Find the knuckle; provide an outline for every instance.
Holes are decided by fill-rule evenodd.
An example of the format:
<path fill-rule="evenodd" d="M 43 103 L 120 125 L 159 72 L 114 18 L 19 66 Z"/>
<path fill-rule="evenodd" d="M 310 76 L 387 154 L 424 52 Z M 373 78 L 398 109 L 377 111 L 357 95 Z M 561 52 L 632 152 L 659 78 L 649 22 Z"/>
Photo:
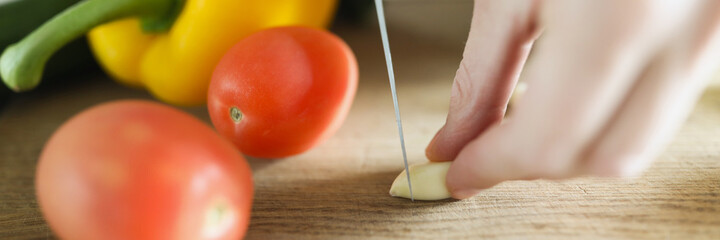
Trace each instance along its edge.
<path fill-rule="evenodd" d="M 598 42 L 610 49 L 622 50 L 622 46 L 630 42 L 636 42 L 640 39 L 646 39 L 646 36 L 651 26 L 657 26 L 658 19 L 657 8 L 658 4 L 650 0 L 628 1 L 619 1 L 577 1 L 557 2 L 549 6 L 543 15 L 545 21 L 549 28 L 554 28 L 566 33 L 571 33 L 576 37 L 582 38 L 587 42 Z M 579 19 L 576 21 L 568 21 L 568 19 Z M 603 41 L 597 41 L 597 39 L 603 39 Z"/>
<path fill-rule="evenodd" d="M 472 78 L 469 67 L 468 68 L 467 63 L 464 59 L 460 65 L 457 71 L 456 76 L 453 83 L 450 101 L 451 108 L 460 108 L 467 105 L 472 102 L 472 89 L 474 88 Z M 461 109 L 454 109 L 459 110 Z"/>
<path fill-rule="evenodd" d="M 506 109 L 506 105 L 504 101 L 496 101 L 492 93 L 494 88 L 487 86 L 483 86 L 482 79 L 487 76 L 481 75 L 472 75 L 477 73 L 472 70 L 470 60 L 463 59 L 458 69 L 453 83 L 451 92 L 449 114 L 448 116 L 450 120 L 469 120 L 473 122 L 481 121 L 482 122 L 493 122 L 503 117 Z"/>

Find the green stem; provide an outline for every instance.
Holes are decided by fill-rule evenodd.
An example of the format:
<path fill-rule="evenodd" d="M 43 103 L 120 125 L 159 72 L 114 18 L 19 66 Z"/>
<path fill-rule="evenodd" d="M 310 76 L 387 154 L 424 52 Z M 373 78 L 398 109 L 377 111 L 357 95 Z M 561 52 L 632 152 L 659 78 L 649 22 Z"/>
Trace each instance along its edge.
<path fill-rule="evenodd" d="M 143 21 L 143 30 L 165 31 L 169 28 L 185 2 L 181 0 L 87 0 L 78 3 L 59 14 L 41 26 L 18 43 L 8 47 L 0 57 L 0 75 L 7 86 L 15 91 L 24 91 L 32 89 L 39 84 L 45 64 L 51 56 L 63 46 L 84 34 L 94 27 L 113 20 L 134 16 L 141 17 Z"/>

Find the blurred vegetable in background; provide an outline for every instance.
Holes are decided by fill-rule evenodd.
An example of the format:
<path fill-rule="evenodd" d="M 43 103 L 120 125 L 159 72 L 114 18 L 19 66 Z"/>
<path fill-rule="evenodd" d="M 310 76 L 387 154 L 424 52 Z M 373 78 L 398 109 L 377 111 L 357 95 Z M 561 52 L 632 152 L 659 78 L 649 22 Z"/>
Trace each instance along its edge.
<path fill-rule="evenodd" d="M 98 25 L 117 20 L 92 30 L 89 37 L 94 53 L 107 72 L 121 82 L 130 85 L 147 87 L 158 99 L 178 105 L 198 105 L 204 103 L 212 70 L 220 58 L 233 44 L 253 32 L 270 27 L 288 25 L 300 25 L 319 28 L 328 25 L 336 4 L 336 0 L 290 0 L 274 1 L 228 0 L 204 1 L 194 0 L 89 0 L 78 3 L 42 26 L 19 43 L 7 49 L 0 60 L 0 71 L 6 84 L 16 91 L 31 90 L 39 84 L 45 62 L 57 49 Z"/>
<path fill-rule="evenodd" d="M 11 0 L 9 1 L 0 1 L 0 52 L 11 44 L 20 40 L 50 18 L 80 0 Z M 92 68 L 97 66 L 91 53 L 85 38 L 80 38 L 70 43 L 64 47 L 48 61 L 46 72 L 43 78 L 46 79 L 65 75 Z M 3 97 L 7 97 L 10 92 L 3 84 L 0 87 L 0 101 Z"/>
<path fill-rule="evenodd" d="M 66 122 L 54 133 L 43 149 L 38 165 L 35 181 L 38 201 L 44 216 L 59 238 L 76 240 L 95 239 L 126 239 L 130 240 L 157 239 L 167 240 L 178 239 L 240 239 L 244 236 L 248 226 L 253 195 L 253 185 L 251 169 L 246 161 L 236 149 L 201 121 L 186 113 L 165 105 L 147 101 L 122 100 L 98 105 L 76 115 Z"/>
<path fill-rule="evenodd" d="M 336 19 L 356 26 L 361 25 L 366 23 L 370 18 L 371 13 L 373 13 L 373 0 L 342 0 L 338 5 Z"/>

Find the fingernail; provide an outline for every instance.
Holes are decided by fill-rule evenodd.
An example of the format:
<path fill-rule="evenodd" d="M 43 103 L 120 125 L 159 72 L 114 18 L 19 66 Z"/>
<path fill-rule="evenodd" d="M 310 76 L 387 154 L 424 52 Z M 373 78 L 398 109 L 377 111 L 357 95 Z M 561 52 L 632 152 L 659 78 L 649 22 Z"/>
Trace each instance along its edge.
<path fill-rule="evenodd" d="M 425 152 L 427 157 L 430 158 L 432 157 L 430 157 L 432 154 L 433 150 L 437 137 L 437 133 L 430 142 L 426 148 L 426 150 Z"/>
<path fill-rule="evenodd" d="M 451 194 L 453 198 L 458 199 L 466 199 L 472 197 L 476 195 L 480 192 L 480 190 L 472 189 L 463 189 L 465 190 L 460 190 L 452 191 Z"/>
<path fill-rule="evenodd" d="M 596 175 L 603 177 L 608 177 L 631 178 L 638 177 L 642 172 L 645 168 L 642 162 L 637 160 L 638 158 L 633 157 L 626 160 L 608 163 L 599 163 L 594 167 L 594 171 Z"/>
<path fill-rule="evenodd" d="M 443 125 L 443 127 L 438 130 L 438 131 L 429 143 L 425 150 L 426 157 L 430 160 L 433 161 L 433 160 L 437 160 L 437 156 L 435 156 L 435 145 L 438 138 L 444 127 Z"/>

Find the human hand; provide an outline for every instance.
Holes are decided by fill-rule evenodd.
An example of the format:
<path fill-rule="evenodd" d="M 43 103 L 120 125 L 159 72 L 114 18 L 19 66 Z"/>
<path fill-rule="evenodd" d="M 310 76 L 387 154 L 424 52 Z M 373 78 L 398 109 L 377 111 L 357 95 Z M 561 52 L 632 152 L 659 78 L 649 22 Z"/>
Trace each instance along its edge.
<path fill-rule="evenodd" d="M 640 0 L 636 1 L 612 0 L 603 1 L 553 0 L 544 1 L 524 0 L 504 1 L 476 0 L 472 25 L 461 63 L 454 80 L 447 122 L 427 147 L 426 154 L 431 161 L 454 161 L 447 175 L 447 185 L 454 197 L 460 199 L 471 197 L 480 191 L 506 180 L 537 179 L 558 179 L 586 175 L 628 177 L 641 173 L 662 150 L 690 112 L 716 67 L 720 66 L 720 0 L 667 1 Z M 528 91 L 513 109 L 512 115 L 502 121 L 510 94 L 519 78 L 528 84 Z M 532 59 L 524 66 L 531 48 L 533 52 Z"/>

